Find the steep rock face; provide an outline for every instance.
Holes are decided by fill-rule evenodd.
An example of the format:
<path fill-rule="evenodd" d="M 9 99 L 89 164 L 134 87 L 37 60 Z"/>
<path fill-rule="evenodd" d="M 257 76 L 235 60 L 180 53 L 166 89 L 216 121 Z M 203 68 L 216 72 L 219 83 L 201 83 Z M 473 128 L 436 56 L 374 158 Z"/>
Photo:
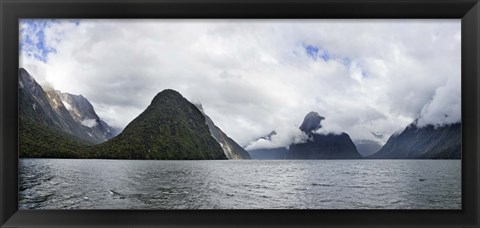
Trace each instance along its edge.
<path fill-rule="evenodd" d="M 382 147 L 383 146 L 379 143 L 375 141 L 371 140 L 354 140 L 354 143 L 359 153 L 364 157 L 370 156 L 371 155 L 379 151 Z"/>
<path fill-rule="evenodd" d="M 215 125 L 211 118 L 206 115 L 203 110 L 203 108 L 200 103 L 199 105 L 198 103 L 197 107 L 202 113 L 206 119 L 206 123 L 213 138 L 219 143 L 223 150 L 225 155 L 228 159 L 238 160 L 243 159 L 251 159 L 251 158 L 248 152 L 239 145 L 232 139 L 225 134 L 220 128 Z"/>
<path fill-rule="evenodd" d="M 157 94 L 145 111 L 132 121 L 127 126 L 119 135 L 104 143 L 93 147 L 92 151 L 95 157 L 104 158 L 145 159 L 178 159 L 182 160 L 195 159 L 227 159 L 220 145 L 211 135 L 204 116 L 197 107 L 188 101 L 179 93 L 173 90 L 167 89 Z"/>
<path fill-rule="evenodd" d="M 316 112 L 310 112 L 305 116 L 304 120 L 299 128 L 300 128 L 300 130 L 306 133 L 310 133 L 317 130 L 321 128 L 321 121 L 325 119 L 325 118 L 321 116 Z"/>
<path fill-rule="evenodd" d="M 286 159 L 359 159 L 363 157 L 358 152 L 355 145 L 349 136 L 349 135 L 343 132 L 339 135 L 335 134 L 329 134 L 325 135 L 316 133 L 315 131 L 321 128 L 321 121 L 326 119 L 315 112 L 309 112 L 305 118 L 300 128 L 304 133 L 308 135 L 308 138 L 307 142 L 290 145 L 288 153 L 286 155 Z"/>
<path fill-rule="evenodd" d="M 29 118 L 35 121 L 46 125 L 60 132 L 69 134 L 81 140 L 89 142 L 95 142 L 95 140 L 91 139 L 82 127 L 77 124 L 63 105 L 58 96 L 53 92 L 44 91 L 43 89 L 25 69 L 21 68 L 19 71 L 19 109 L 21 117 Z"/>
<path fill-rule="evenodd" d="M 114 136 L 108 133 L 101 120 L 97 115 L 89 101 L 81 96 L 80 102 L 64 102 L 64 100 L 72 101 L 71 97 L 77 97 L 73 95 L 49 89 L 43 89 L 25 69 L 19 68 L 19 109 L 22 116 L 30 118 L 35 121 L 40 122 L 62 133 L 68 134 L 79 140 L 91 143 L 98 143 L 103 142 Z M 89 117 L 92 119 L 85 119 Z"/>
<path fill-rule="evenodd" d="M 420 128 L 417 127 L 415 122 L 406 127 L 406 129 L 399 134 L 392 135 L 384 146 L 376 153 L 368 158 L 385 159 L 461 159 L 461 123 L 458 123 L 437 127 L 430 125 Z"/>
<path fill-rule="evenodd" d="M 102 142 L 112 138 L 117 135 L 117 131 L 99 118 L 90 102 L 85 98 L 81 95 L 75 95 L 67 93 L 63 93 L 59 91 L 54 91 L 60 99 L 63 105 L 65 106 L 69 113 L 77 123 L 87 128 L 87 132 L 92 137 Z"/>
<path fill-rule="evenodd" d="M 88 129 L 83 126 L 78 124 L 72 117 L 69 112 L 63 104 L 58 95 L 54 90 L 45 90 L 46 95 L 50 105 L 59 118 L 59 120 L 62 124 L 63 130 L 71 134 L 80 139 L 95 143 L 101 142 L 101 141 L 93 137 L 88 134 Z"/>
<path fill-rule="evenodd" d="M 52 107 L 46 93 L 43 89 L 25 69 L 21 68 L 19 70 L 19 113 L 21 117 L 31 119 L 37 122 L 42 123 L 58 130 L 65 130 L 72 134 L 71 126 L 68 125 L 67 122 L 63 121 L 60 115 Z"/>
<path fill-rule="evenodd" d="M 78 149 L 83 147 L 92 142 L 90 138 L 82 130 L 68 114 L 60 105 L 54 109 L 50 103 L 54 102 L 49 99 L 47 94 L 43 89 L 25 69 L 21 68 L 19 70 L 19 133 L 19 157 L 85 157 L 82 153 L 78 152 Z"/>

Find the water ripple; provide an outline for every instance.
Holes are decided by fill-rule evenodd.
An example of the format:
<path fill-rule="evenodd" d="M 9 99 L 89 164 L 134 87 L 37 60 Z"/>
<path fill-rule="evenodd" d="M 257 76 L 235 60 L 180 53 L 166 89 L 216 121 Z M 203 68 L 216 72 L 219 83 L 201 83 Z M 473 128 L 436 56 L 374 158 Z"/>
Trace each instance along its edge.
<path fill-rule="evenodd" d="M 20 159 L 19 207 L 23 209 L 218 209 L 408 209 L 461 209 L 461 160 L 350 160 L 344 161 L 338 160 L 252 161 L 147 161 L 101 160 L 39 159 Z"/>

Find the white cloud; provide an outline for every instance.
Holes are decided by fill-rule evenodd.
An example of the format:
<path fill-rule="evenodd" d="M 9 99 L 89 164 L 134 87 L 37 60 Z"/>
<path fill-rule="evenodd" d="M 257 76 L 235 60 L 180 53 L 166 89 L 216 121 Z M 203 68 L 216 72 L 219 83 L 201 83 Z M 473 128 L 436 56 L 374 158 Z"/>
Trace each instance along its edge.
<path fill-rule="evenodd" d="M 299 143 L 307 141 L 307 135 L 298 128 L 298 126 L 288 125 L 282 125 L 275 129 L 276 134 L 273 134 L 270 139 L 261 138 L 258 140 L 252 142 L 245 148 L 248 150 L 260 149 L 269 148 L 288 148 L 290 144 L 295 143 Z"/>
<path fill-rule="evenodd" d="M 448 122 L 457 121 L 460 115 L 459 103 L 460 59 L 460 20 L 169 20 L 81 20 L 79 24 L 71 21 L 62 21 L 44 27 L 46 44 L 54 49 L 43 62 L 26 52 L 36 50 L 31 47 L 21 52 L 20 65 L 33 73 L 34 77 L 62 91 L 83 95 L 92 102 L 98 115 L 108 123 L 122 128 L 142 112 L 157 93 L 166 88 L 176 89 L 189 100 L 202 103 L 206 113 L 228 135 L 242 145 L 246 145 L 276 129 L 279 145 L 294 135 L 307 112 L 316 111 L 327 119 L 323 121 L 326 130 L 347 132 L 352 138 L 378 140 L 371 132 L 387 135 L 381 141 L 387 140 L 389 135 L 404 128 L 422 113 L 425 123 L 437 123 L 442 114 L 448 115 Z M 317 58 L 312 58 L 305 49 L 308 45 L 318 48 Z M 24 32 L 36 32 L 23 23 Z M 456 99 L 447 95 L 456 94 Z"/>
<path fill-rule="evenodd" d="M 435 90 L 435 94 L 430 102 L 425 105 L 422 109 L 418 121 L 417 126 L 421 127 L 425 126 L 429 124 L 440 126 L 447 124 L 455 123 L 461 120 L 461 112 L 458 110 L 461 110 L 461 81 L 459 78 L 455 78 L 451 77 L 444 86 L 440 87 Z"/>

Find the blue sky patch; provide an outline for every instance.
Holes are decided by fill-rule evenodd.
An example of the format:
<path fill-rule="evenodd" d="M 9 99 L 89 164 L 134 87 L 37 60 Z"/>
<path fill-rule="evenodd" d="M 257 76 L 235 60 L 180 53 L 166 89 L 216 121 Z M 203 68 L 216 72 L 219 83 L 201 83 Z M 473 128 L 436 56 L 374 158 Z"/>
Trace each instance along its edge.
<path fill-rule="evenodd" d="M 315 60 L 317 58 L 318 54 L 319 48 L 316 47 L 311 45 L 308 45 L 304 47 L 308 56 Z"/>
<path fill-rule="evenodd" d="M 56 53 L 55 47 L 48 46 L 47 41 L 45 35 L 45 30 L 54 24 L 61 23 L 61 20 L 51 19 L 23 19 L 19 21 L 21 26 L 20 32 L 19 45 L 20 51 L 25 53 L 29 56 L 31 56 L 43 62 L 46 62 L 49 54 L 52 53 Z M 70 20 L 77 26 L 80 24 L 80 20 Z"/>
<path fill-rule="evenodd" d="M 306 55 L 310 58 L 315 61 L 319 60 L 323 60 L 324 62 L 328 62 L 329 60 L 333 60 L 338 62 L 344 65 L 345 67 L 350 68 L 354 62 L 350 57 L 346 56 L 341 56 L 333 54 L 328 51 L 327 50 L 317 46 L 309 44 L 302 43 L 302 45 L 305 51 Z M 367 78 L 369 75 L 358 62 L 355 62 L 356 66 L 360 68 L 360 71 L 362 78 Z"/>
<path fill-rule="evenodd" d="M 305 51 L 307 55 L 308 56 L 314 60 L 321 59 L 326 62 L 328 62 L 332 57 L 332 55 L 326 50 L 320 47 L 319 47 L 312 45 L 307 45 L 303 44 Z"/>
<path fill-rule="evenodd" d="M 322 50 L 321 54 L 320 55 L 320 56 L 326 63 L 329 59 L 330 61 L 330 55 L 326 50 Z"/>

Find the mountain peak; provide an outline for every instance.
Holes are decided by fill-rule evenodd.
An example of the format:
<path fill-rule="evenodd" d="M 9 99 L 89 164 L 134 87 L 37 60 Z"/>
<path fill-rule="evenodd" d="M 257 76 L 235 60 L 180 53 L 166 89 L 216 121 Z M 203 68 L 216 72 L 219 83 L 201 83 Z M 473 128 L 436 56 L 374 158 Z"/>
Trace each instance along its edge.
<path fill-rule="evenodd" d="M 177 96 L 182 97 L 182 96 L 178 91 L 171 89 L 165 89 L 163 90 L 156 95 L 155 98 L 161 96 Z"/>
<path fill-rule="evenodd" d="M 21 88 L 24 88 L 25 86 L 29 88 L 33 86 L 35 86 L 35 84 L 37 84 L 33 77 L 23 68 L 19 68 L 19 83 Z"/>
<path fill-rule="evenodd" d="M 270 141 L 273 136 L 278 134 L 277 133 L 274 129 L 273 131 L 271 131 L 265 138 L 264 136 L 265 139 Z"/>
<path fill-rule="evenodd" d="M 29 73 L 25 70 L 27 69 L 21 68 L 19 68 L 19 73 L 23 74 L 27 73 L 27 74 Z"/>
<path fill-rule="evenodd" d="M 187 159 L 227 159 L 221 146 L 212 136 L 207 125 L 205 116 L 191 103 L 175 90 L 167 89 L 157 94 L 150 105 L 136 118 L 128 124 L 120 134 L 107 142 L 94 148 L 96 155 L 102 158 L 117 158 L 182 160 Z"/>
<path fill-rule="evenodd" d="M 181 100 L 185 98 L 178 92 L 172 89 L 165 89 L 158 93 L 157 94 L 152 100 L 151 104 L 156 104 L 165 102 L 167 100 Z"/>
<path fill-rule="evenodd" d="M 325 118 L 321 116 L 316 112 L 312 112 L 314 111 L 310 112 L 306 115 L 302 124 L 300 127 L 300 130 L 306 133 L 311 133 L 321 128 L 321 121 L 325 119 Z"/>

